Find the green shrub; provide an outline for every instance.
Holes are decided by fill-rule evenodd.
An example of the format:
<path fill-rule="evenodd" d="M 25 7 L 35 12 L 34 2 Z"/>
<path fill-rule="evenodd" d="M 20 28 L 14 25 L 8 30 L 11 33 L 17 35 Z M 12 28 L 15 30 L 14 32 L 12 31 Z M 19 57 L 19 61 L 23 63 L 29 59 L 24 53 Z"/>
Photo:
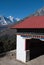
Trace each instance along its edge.
<path fill-rule="evenodd" d="M 5 36 L 0 37 L 0 54 L 2 52 L 6 52 L 11 50 L 16 49 L 16 36 L 15 35 L 11 36 L 7 35 L 3 35 Z"/>

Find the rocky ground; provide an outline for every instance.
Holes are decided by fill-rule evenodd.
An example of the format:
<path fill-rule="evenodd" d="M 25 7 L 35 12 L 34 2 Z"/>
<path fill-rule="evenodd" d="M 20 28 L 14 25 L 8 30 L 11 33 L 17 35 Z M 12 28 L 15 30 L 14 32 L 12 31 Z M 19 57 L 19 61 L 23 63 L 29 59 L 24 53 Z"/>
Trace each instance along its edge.
<path fill-rule="evenodd" d="M 15 59 L 16 55 L 15 53 L 16 51 L 15 50 L 7 53 L 6 54 L 6 55 L 2 57 L 0 57 L 0 65 L 44 65 L 44 55 L 38 57 L 30 61 L 25 64 L 21 62 L 20 62 Z"/>

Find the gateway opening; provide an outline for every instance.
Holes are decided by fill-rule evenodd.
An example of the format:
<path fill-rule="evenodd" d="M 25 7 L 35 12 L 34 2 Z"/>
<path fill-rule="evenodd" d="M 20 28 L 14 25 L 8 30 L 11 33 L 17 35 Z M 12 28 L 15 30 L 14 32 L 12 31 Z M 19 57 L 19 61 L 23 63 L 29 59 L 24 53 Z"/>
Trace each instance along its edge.
<path fill-rule="evenodd" d="M 27 56 L 31 58 L 29 60 L 33 59 L 44 54 L 44 41 L 42 41 L 38 39 L 26 39 L 26 46 L 25 50 L 28 51 L 26 50 L 31 50 L 29 52 L 29 56 Z"/>

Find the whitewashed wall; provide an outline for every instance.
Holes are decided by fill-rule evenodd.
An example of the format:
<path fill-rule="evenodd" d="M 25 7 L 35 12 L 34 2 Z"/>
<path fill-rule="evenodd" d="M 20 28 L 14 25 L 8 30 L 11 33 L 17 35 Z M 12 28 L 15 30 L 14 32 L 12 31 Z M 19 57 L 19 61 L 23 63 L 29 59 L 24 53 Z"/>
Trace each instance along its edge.
<path fill-rule="evenodd" d="M 17 43 L 16 55 L 16 59 L 23 62 L 26 62 L 26 56 L 25 45 L 25 39 L 19 35 L 17 35 L 17 41 L 16 39 Z"/>

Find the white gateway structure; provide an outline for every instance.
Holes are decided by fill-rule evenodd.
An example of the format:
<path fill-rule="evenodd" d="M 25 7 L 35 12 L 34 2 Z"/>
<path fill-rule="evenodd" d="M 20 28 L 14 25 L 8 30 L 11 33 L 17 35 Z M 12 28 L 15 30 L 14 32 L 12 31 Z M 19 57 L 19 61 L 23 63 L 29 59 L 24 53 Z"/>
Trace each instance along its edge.
<path fill-rule="evenodd" d="M 25 19 L 19 23 L 18 23 L 11 28 L 13 28 L 17 30 L 16 35 L 16 59 L 25 63 L 26 62 L 40 55 L 44 54 L 44 16 L 32 16 L 34 17 L 29 17 Z"/>

